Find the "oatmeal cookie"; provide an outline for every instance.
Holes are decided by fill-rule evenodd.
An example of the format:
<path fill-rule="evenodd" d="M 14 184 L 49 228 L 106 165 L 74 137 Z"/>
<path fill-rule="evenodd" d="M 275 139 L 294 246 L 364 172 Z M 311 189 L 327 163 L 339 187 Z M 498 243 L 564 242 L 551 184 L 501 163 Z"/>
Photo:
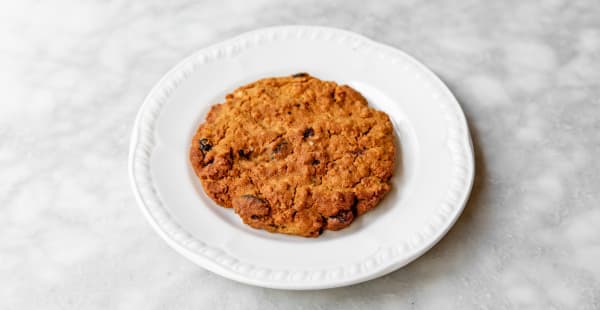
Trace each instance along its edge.
<path fill-rule="evenodd" d="M 351 87 L 321 80 L 301 72 L 292 76 L 262 79 L 239 88 L 226 96 L 225 102 L 213 106 L 193 138 L 190 151 L 191 163 L 208 196 L 223 207 L 234 209 L 244 222 L 252 227 L 273 232 L 312 237 L 319 236 L 324 229 L 338 230 L 348 226 L 357 217 L 374 208 L 390 188 L 389 182 L 394 168 L 395 150 L 393 139 L 393 127 L 389 118 L 385 113 L 369 107 L 365 98 Z"/>

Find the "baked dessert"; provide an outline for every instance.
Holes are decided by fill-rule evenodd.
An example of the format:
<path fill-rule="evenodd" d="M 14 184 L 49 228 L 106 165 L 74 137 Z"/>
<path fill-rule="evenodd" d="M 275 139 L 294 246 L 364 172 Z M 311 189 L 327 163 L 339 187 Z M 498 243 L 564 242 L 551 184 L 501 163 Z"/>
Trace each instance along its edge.
<path fill-rule="evenodd" d="M 273 232 L 310 237 L 319 236 L 323 230 L 338 230 L 348 226 L 357 217 L 374 208 L 390 189 L 389 181 L 394 168 L 395 150 L 393 139 L 393 127 L 387 115 L 368 106 L 366 99 L 351 87 L 317 79 L 305 73 L 289 76 L 262 79 L 239 88 L 226 96 L 225 102 L 213 106 L 193 137 L 190 150 L 191 164 L 207 195 L 221 206 L 234 209 L 244 222 L 252 227 Z"/>

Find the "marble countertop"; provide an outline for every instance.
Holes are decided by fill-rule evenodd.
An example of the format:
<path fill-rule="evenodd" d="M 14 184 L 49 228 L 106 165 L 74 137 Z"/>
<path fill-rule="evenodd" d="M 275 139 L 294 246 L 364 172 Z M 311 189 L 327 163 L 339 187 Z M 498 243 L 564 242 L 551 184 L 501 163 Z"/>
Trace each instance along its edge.
<path fill-rule="evenodd" d="M 86 1 L 5 1 L 0 4 L 0 82 L 3 98 L 0 111 L 0 308 L 5 309 L 465 309 L 600 309 L 600 297 L 600 63 L 600 3 L 596 1 L 545 0 L 541 1 L 312 1 L 175 1 L 114 1 L 106 3 Z M 314 24 L 344 28 L 397 47 L 417 57 L 444 79 L 461 103 L 471 127 L 477 159 L 477 174 L 472 196 L 462 216 L 446 237 L 426 255 L 400 270 L 376 280 L 345 288 L 303 292 L 264 289 L 236 283 L 201 269 L 170 249 L 143 219 L 131 193 L 127 173 L 128 142 L 135 114 L 147 92 L 170 67 L 197 49 L 248 30 L 280 24 Z"/>

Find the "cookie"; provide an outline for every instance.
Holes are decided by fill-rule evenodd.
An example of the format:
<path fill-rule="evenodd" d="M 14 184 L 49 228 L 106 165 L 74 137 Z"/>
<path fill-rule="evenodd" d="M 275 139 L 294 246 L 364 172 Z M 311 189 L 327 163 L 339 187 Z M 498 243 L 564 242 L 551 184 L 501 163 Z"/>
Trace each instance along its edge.
<path fill-rule="evenodd" d="M 207 195 L 221 206 L 234 209 L 244 222 L 252 227 L 273 232 L 310 237 L 319 236 L 324 229 L 337 230 L 347 227 L 359 216 L 374 208 L 390 189 L 389 181 L 394 168 L 395 150 L 393 139 L 393 127 L 389 118 L 385 113 L 369 107 L 365 98 L 351 87 L 317 79 L 304 73 L 291 76 L 262 79 L 239 88 L 226 96 L 225 102 L 212 106 L 203 124 L 199 126 L 191 144 L 190 153 L 191 164 Z"/>

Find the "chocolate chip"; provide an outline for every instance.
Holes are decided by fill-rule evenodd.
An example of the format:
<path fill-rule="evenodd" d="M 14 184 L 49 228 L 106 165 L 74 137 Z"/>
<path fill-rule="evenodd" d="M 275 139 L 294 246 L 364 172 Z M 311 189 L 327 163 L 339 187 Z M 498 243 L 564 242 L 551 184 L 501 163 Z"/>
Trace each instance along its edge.
<path fill-rule="evenodd" d="M 252 215 L 251 218 L 251 219 L 256 220 L 260 218 L 260 217 L 256 215 Z"/>
<path fill-rule="evenodd" d="M 364 150 L 360 149 L 356 149 L 350 152 L 353 153 L 351 154 L 358 156 L 358 155 L 362 155 L 364 152 Z"/>
<path fill-rule="evenodd" d="M 204 138 L 199 140 L 200 148 L 202 151 L 207 152 L 211 150 L 212 149 L 212 145 L 210 143 L 208 139 L 207 139 Z"/>
<path fill-rule="evenodd" d="M 274 148 L 272 153 L 274 154 L 278 154 L 279 153 L 285 148 L 288 143 L 289 142 L 284 141 L 280 143 Z"/>
<path fill-rule="evenodd" d="M 303 138 L 306 139 L 309 137 L 314 135 L 314 131 L 313 128 L 309 127 L 310 128 L 305 129 L 303 133 Z"/>
<path fill-rule="evenodd" d="M 308 76 L 308 74 L 304 72 L 300 72 L 300 73 L 293 74 L 292 77 L 296 78 L 299 77 L 304 77 Z"/>
<path fill-rule="evenodd" d="M 343 210 L 339 212 L 334 216 L 328 218 L 335 220 L 339 222 L 339 224 L 344 224 L 352 221 L 354 217 L 353 212 L 350 210 Z"/>
<path fill-rule="evenodd" d="M 314 165 L 319 165 L 320 164 L 320 160 L 316 159 L 312 161 L 311 164 Z"/>
<path fill-rule="evenodd" d="M 247 160 L 249 159 L 252 152 L 252 151 L 245 152 L 243 149 L 239 149 L 241 150 L 238 150 L 238 153 L 239 157 Z"/>

